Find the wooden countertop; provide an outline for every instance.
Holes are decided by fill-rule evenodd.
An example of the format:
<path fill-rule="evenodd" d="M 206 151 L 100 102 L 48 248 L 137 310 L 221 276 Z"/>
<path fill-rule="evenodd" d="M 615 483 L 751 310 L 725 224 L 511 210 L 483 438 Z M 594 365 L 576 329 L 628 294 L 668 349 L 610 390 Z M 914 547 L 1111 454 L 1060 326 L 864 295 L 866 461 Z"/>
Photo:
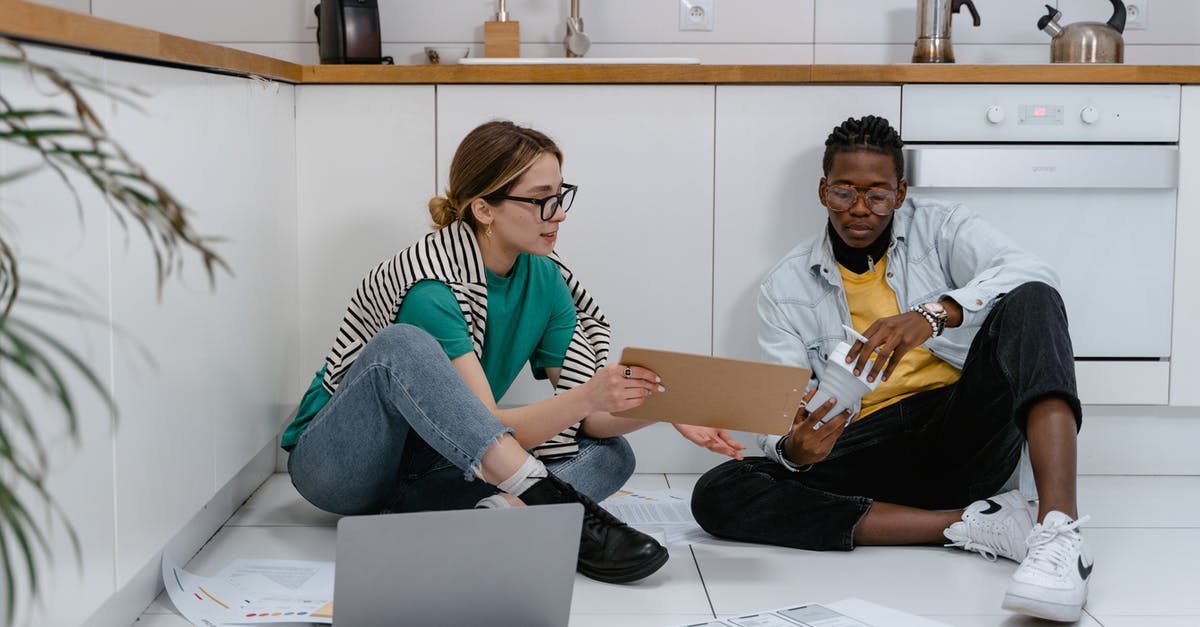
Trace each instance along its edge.
<path fill-rule="evenodd" d="M 492 84 L 601 84 L 610 83 L 645 84 L 773 84 L 840 83 L 870 84 L 955 83 L 1046 83 L 1177 84 L 1200 83 L 1200 66 L 1074 65 L 937 65 L 915 64 L 866 65 L 537 65 L 378 66 L 303 65 L 301 82 L 307 84 L 336 83 L 363 84 L 381 83 Z"/>
<path fill-rule="evenodd" d="M 0 34 L 16 39 L 96 52 L 107 55 L 238 74 L 251 74 L 291 83 L 314 84 L 796 84 L 821 83 L 890 84 L 933 83 L 1034 83 L 1200 84 L 1200 66 L 1076 65 L 969 65 L 943 64 L 843 65 L 424 65 L 381 66 L 343 65 L 302 65 L 42 5 L 16 0 L 0 0 Z"/>

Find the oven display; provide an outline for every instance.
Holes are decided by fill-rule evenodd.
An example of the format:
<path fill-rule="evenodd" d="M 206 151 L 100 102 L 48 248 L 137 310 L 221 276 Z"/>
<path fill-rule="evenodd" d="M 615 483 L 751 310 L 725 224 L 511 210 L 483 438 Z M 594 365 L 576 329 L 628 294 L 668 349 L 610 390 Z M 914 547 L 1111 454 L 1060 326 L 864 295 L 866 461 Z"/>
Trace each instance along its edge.
<path fill-rule="evenodd" d="M 1061 126 L 1063 123 L 1063 105 L 1021 105 L 1018 109 L 1018 125 L 1050 125 Z"/>

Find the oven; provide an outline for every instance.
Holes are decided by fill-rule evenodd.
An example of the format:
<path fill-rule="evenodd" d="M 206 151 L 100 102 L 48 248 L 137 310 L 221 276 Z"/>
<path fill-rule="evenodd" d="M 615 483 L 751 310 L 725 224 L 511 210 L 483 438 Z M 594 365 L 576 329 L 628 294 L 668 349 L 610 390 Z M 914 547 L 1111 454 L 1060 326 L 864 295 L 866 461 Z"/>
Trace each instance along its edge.
<path fill-rule="evenodd" d="M 988 222 L 1052 265 L 1059 275 L 1076 355 L 1081 400 L 1091 404 L 1167 404 L 1170 372 L 1175 229 L 1179 164 L 1180 87 L 1159 85 L 915 85 L 902 87 L 901 125 L 911 195 L 963 202 Z"/>

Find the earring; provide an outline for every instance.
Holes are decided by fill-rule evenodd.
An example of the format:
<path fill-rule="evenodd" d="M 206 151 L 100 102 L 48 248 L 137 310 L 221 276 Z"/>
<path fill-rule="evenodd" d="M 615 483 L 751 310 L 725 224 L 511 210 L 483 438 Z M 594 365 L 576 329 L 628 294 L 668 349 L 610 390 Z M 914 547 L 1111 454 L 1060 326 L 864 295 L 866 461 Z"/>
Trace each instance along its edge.
<path fill-rule="evenodd" d="M 485 231 L 485 235 L 488 239 L 492 237 L 492 228 L 491 224 L 488 224 L 486 229 Z"/>

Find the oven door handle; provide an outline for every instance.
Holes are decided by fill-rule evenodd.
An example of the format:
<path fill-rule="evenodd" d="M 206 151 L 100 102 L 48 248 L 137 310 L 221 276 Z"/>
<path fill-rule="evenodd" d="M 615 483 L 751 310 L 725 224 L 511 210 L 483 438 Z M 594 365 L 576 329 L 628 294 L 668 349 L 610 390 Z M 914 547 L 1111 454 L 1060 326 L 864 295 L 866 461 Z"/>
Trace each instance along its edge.
<path fill-rule="evenodd" d="M 1176 189 L 1178 180 L 1178 150 L 1176 146 L 1152 145 L 1082 145 L 1060 146 L 1034 145 L 977 146 L 967 145 L 928 145 L 914 146 L 910 144 L 905 150 L 907 177 L 910 186 L 928 188 L 1009 188 Z"/>

